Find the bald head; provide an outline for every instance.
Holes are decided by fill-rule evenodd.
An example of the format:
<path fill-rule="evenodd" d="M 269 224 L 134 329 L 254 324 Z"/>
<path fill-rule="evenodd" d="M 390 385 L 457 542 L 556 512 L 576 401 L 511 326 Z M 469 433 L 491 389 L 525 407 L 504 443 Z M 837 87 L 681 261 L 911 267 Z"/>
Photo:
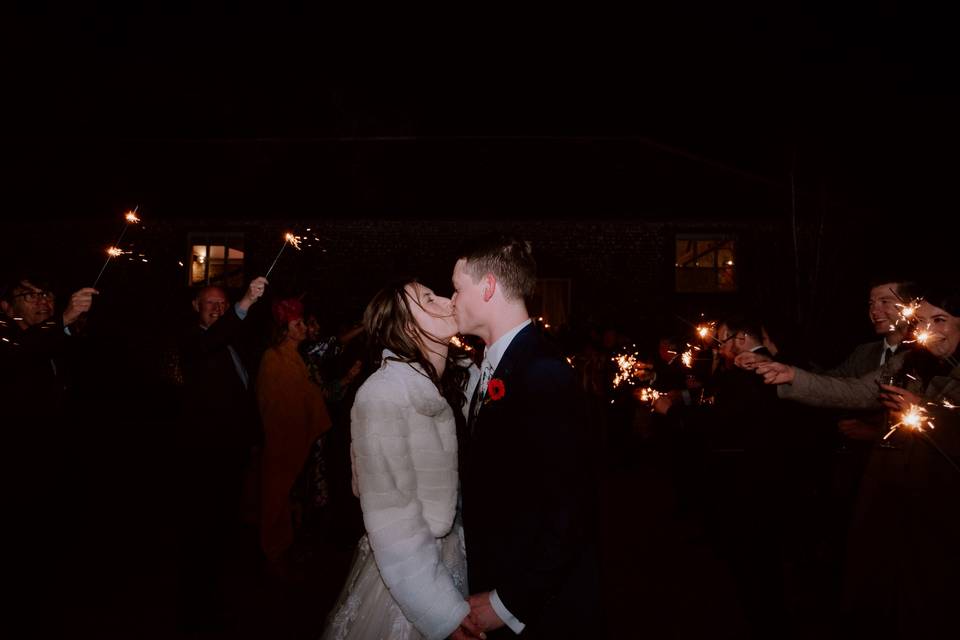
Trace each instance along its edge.
<path fill-rule="evenodd" d="M 225 291 L 219 287 L 215 286 L 208 286 L 199 290 L 193 302 L 193 308 L 198 314 L 199 323 L 203 328 L 208 328 L 218 320 L 226 311 L 229 304 L 229 300 Z"/>

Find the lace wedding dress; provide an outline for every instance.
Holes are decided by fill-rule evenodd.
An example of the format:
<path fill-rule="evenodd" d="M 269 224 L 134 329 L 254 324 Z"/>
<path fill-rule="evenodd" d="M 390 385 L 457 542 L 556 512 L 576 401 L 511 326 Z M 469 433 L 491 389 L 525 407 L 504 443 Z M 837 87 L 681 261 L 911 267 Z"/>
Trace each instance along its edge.
<path fill-rule="evenodd" d="M 365 534 L 359 542 L 352 567 L 337 603 L 332 610 L 322 640 L 419 640 L 424 637 L 405 617 L 383 581 L 371 550 L 368 538 Z M 466 597 L 467 593 L 467 576 L 465 550 L 462 529 L 458 518 L 451 532 L 437 542 L 443 564 L 449 571 L 458 590 Z"/>

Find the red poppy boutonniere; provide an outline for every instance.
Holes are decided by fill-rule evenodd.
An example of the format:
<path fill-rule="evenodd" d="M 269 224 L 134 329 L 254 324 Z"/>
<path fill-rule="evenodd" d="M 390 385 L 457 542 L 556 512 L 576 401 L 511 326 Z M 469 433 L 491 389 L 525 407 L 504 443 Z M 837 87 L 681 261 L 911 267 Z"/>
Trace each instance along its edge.
<path fill-rule="evenodd" d="M 495 377 L 488 382 L 486 393 L 486 397 L 488 401 L 497 401 L 503 398 L 505 394 L 505 386 L 503 380 Z"/>

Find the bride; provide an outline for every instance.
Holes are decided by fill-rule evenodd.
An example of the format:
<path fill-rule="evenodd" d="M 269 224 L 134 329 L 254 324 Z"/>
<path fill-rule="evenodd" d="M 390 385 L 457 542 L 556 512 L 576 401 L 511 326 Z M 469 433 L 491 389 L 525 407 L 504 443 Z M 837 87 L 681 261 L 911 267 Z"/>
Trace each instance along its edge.
<path fill-rule="evenodd" d="M 447 345 L 457 331 L 450 302 L 414 280 L 390 286 L 377 293 L 364 312 L 364 326 L 371 341 L 382 350 L 380 368 L 361 386 L 351 411 L 352 455 L 355 493 L 359 496 L 366 529 L 342 593 L 327 622 L 323 639 L 427 639 L 484 637 L 468 616 L 465 549 L 457 509 L 458 487 L 456 424 L 451 403 L 461 412 L 467 370 L 452 362 Z"/>

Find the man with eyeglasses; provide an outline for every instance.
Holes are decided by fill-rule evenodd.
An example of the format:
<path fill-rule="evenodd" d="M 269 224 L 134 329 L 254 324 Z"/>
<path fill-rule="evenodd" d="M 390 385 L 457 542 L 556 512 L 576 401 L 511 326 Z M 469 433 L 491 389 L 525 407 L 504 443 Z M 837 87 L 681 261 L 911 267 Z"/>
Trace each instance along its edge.
<path fill-rule="evenodd" d="M 65 347 L 65 337 L 71 335 L 71 329 L 80 317 L 91 308 L 96 289 L 84 287 L 72 294 L 62 314 L 55 317 L 55 297 L 42 280 L 33 276 L 14 278 L 0 295 L 0 352 L 2 359 L 2 385 L 4 395 L 8 394 L 20 404 L 28 402 L 36 405 L 31 414 L 35 417 L 40 414 L 53 416 L 60 410 L 66 386 L 64 365 L 61 361 Z"/>
<path fill-rule="evenodd" d="M 95 289 L 83 288 L 73 294 L 61 314 L 56 314 L 54 294 L 43 280 L 32 274 L 12 278 L 0 290 L 0 402 L 2 412 L 4 461 L 2 485 L 7 489 L 3 507 L 9 551 L 4 573 L 17 587 L 16 597 L 27 603 L 45 603 L 56 598 L 57 572 L 61 570 L 65 557 L 60 521 L 65 512 L 65 463 L 70 453 L 65 434 L 85 428 L 84 416 L 70 410 L 67 400 L 68 384 L 67 359 L 73 338 L 69 337 L 81 315 L 91 308 Z M 34 628 L 55 626 L 58 622 L 54 610 L 46 610 L 43 616 L 30 620 Z M 19 603 L 10 610 L 21 610 Z"/>

